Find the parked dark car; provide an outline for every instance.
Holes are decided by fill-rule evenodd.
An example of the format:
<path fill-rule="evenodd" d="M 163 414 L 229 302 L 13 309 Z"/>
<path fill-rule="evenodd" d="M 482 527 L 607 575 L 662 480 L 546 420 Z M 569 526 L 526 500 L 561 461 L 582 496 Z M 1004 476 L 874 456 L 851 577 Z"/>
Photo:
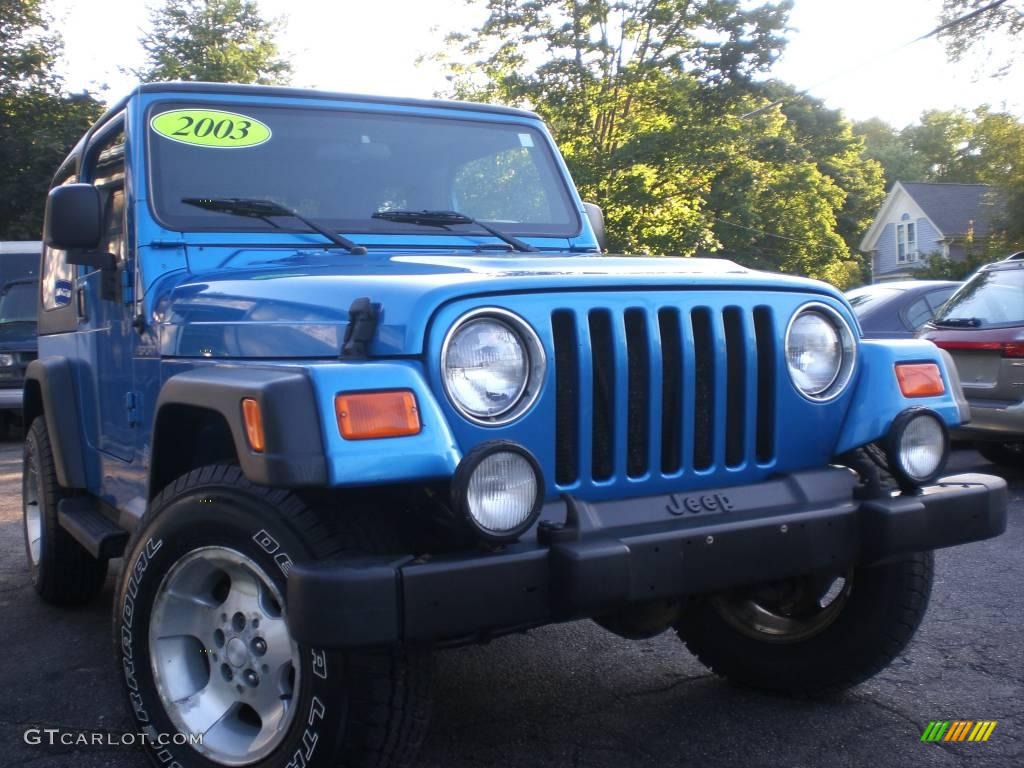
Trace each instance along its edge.
<path fill-rule="evenodd" d="M 971 411 L 971 423 L 954 431 L 954 436 L 975 440 L 980 453 L 994 463 L 1024 467 L 1024 252 L 1019 252 L 1003 260 L 983 267 L 953 296 L 931 323 L 925 326 L 922 336 L 950 352 L 956 364 Z"/>
<path fill-rule="evenodd" d="M 36 322 L 41 243 L 37 241 L 0 242 L 0 438 L 6 437 L 15 423 L 21 421 L 22 395 L 26 366 L 37 357 Z"/>
<path fill-rule="evenodd" d="M 846 295 L 852 306 L 866 338 L 911 338 L 926 323 L 934 317 L 936 313 L 962 283 L 954 281 L 913 280 L 870 285 L 848 291 Z"/>

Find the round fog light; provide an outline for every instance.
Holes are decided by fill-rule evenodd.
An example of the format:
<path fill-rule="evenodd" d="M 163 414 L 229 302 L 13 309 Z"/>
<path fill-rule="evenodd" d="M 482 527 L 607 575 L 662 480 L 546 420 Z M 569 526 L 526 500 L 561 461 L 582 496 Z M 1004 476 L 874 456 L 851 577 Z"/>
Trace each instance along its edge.
<path fill-rule="evenodd" d="M 918 487 L 937 478 L 944 466 L 948 455 L 949 444 L 948 433 L 944 423 L 932 412 L 925 409 L 912 409 L 899 415 L 891 427 L 888 453 L 891 466 L 902 481 Z"/>
<path fill-rule="evenodd" d="M 455 500 L 464 517 L 479 537 L 492 542 L 505 542 L 515 540 L 532 525 L 539 514 L 543 495 L 543 483 L 538 465 L 531 455 L 519 446 L 511 443 L 489 443 L 475 449 L 468 454 L 458 468 L 453 483 Z"/>

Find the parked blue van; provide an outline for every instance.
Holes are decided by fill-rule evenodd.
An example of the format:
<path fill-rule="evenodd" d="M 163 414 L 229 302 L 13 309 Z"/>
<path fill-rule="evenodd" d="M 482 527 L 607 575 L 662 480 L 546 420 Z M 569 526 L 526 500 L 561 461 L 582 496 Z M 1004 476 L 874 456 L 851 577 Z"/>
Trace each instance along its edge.
<path fill-rule="evenodd" d="M 22 396 L 26 366 L 37 357 L 36 331 L 39 287 L 39 271 L 42 243 L 37 241 L 0 241 L 0 438 L 6 437 L 21 420 Z"/>

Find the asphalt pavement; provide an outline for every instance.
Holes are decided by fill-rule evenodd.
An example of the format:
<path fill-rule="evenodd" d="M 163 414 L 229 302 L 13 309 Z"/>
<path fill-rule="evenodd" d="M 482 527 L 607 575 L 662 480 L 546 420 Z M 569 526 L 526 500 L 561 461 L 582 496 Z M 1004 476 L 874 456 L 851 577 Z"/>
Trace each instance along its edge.
<path fill-rule="evenodd" d="M 930 610 L 909 649 L 888 669 L 869 682 L 825 702 L 798 701 L 737 689 L 709 674 L 670 632 L 642 642 L 621 640 L 587 621 L 545 628 L 483 646 L 443 652 L 437 656 L 433 723 L 419 762 L 423 768 L 661 766 L 727 767 L 962 766 L 1009 768 L 1024 763 L 1024 470 L 1000 471 L 969 449 L 955 451 L 950 470 L 994 472 L 1008 478 L 1011 490 L 1010 528 L 1001 538 L 938 552 L 936 580 Z M 111 649 L 112 573 L 101 596 L 84 609 L 62 610 L 42 604 L 31 589 L 26 566 L 20 509 L 20 444 L 0 444 L 0 766 L 142 768 L 148 763 L 137 749 L 121 746 L 55 746 L 26 744 L 25 731 L 34 727 L 115 734 L 131 730 Z M 999 723 L 985 743 L 921 743 L 922 732 L 931 720 L 994 720 Z"/>

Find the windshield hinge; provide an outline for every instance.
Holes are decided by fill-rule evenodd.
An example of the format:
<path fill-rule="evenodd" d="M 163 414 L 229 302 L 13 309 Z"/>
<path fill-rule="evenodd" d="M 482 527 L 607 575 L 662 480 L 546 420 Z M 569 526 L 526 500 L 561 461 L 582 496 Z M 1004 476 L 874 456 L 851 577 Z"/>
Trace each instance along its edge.
<path fill-rule="evenodd" d="M 364 358 L 368 356 L 368 347 L 376 332 L 380 311 L 380 303 L 374 303 L 367 297 L 362 297 L 354 300 L 349 309 L 349 322 L 346 328 L 341 357 Z"/>

